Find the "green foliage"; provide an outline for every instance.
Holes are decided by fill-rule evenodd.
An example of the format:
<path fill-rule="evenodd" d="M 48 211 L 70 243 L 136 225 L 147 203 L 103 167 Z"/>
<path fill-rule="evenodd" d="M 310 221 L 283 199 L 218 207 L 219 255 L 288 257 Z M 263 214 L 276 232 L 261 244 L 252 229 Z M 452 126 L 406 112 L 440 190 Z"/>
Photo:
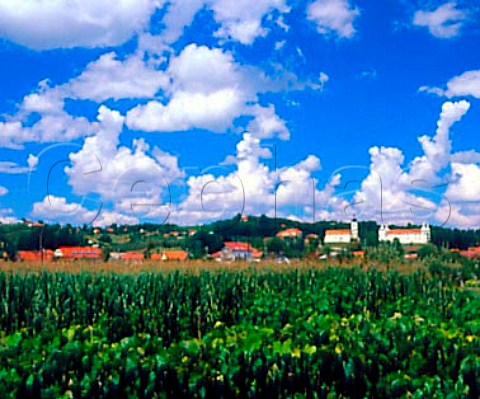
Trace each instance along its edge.
<path fill-rule="evenodd" d="M 268 253 L 272 253 L 279 254 L 285 252 L 285 246 L 286 248 L 285 242 L 281 239 L 276 237 L 272 237 L 274 238 L 269 239 L 266 244 Z"/>
<path fill-rule="evenodd" d="M 427 244 L 420 247 L 417 251 L 417 253 L 420 259 L 424 259 L 435 256 L 439 252 L 437 247 L 431 244 Z"/>
<path fill-rule="evenodd" d="M 223 245 L 223 241 L 221 236 L 210 231 L 202 229 L 196 233 L 193 237 L 190 237 L 187 243 L 187 249 L 192 253 L 195 258 L 201 258 L 207 254 L 210 254 L 218 251 L 222 249 Z"/>
<path fill-rule="evenodd" d="M 102 234 L 98 239 L 100 242 L 104 243 L 108 243 L 108 244 L 112 243 L 112 239 L 110 235 L 106 234 Z"/>
<path fill-rule="evenodd" d="M 471 292 L 459 289 L 453 280 L 438 272 L 434 278 L 420 272 L 405 277 L 396 273 L 333 268 L 324 270 L 291 270 L 283 273 L 267 272 L 203 272 L 198 275 L 167 274 L 108 275 L 48 273 L 19 275 L 0 273 L 0 335 L 0 393 L 5 398 L 33 397 L 44 398 L 162 398 L 193 397 L 258 398 L 262 397 L 333 398 L 478 398 L 480 386 L 480 324 L 478 314 L 480 298 Z"/>

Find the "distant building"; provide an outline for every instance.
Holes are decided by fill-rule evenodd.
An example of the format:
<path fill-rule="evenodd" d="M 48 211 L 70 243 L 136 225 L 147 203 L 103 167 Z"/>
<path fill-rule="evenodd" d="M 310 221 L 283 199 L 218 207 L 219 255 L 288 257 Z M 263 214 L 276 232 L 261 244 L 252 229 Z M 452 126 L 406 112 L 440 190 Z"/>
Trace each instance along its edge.
<path fill-rule="evenodd" d="M 122 255 L 121 256 L 121 260 L 123 261 L 142 262 L 145 258 L 144 254 L 142 253 L 131 251 L 120 254 Z"/>
<path fill-rule="evenodd" d="M 252 247 L 249 243 L 239 242 L 225 242 L 222 250 L 216 253 L 212 254 L 213 259 L 228 260 L 244 260 L 251 261 L 249 260 L 259 259 L 263 256 L 263 252 Z"/>
<path fill-rule="evenodd" d="M 350 229 L 330 229 L 325 231 L 324 244 L 347 244 L 353 241 L 358 241 L 359 237 L 358 228 L 358 221 L 354 218 L 350 224 Z"/>
<path fill-rule="evenodd" d="M 396 238 L 402 245 L 415 244 L 428 244 L 431 240 L 431 231 L 430 227 L 424 222 L 420 228 L 397 228 L 391 229 L 386 225 L 382 223 L 378 232 L 378 240 L 381 242 L 393 242 Z"/>
<path fill-rule="evenodd" d="M 297 238 L 302 237 L 303 233 L 302 230 L 301 230 L 297 228 L 290 228 L 281 231 L 276 234 L 276 237 L 283 239 L 288 238 Z"/>
<path fill-rule="evenodd" d="M 79 246 L 77 247 L 60 247 L 54 251 L 53 257 L 59 259 L 102 259 L 102 251 L 100 248 L 92 247 L 83 247 Z"/>
<path fill-rule="evenodd" d="M 353 251 L 352 254 L 353 256 L 358 258 L 363 259 L 365 258 L 365 251 L 361 250 L 355 250 L 357 251 Z"/>
<path fill-rule="evenodd" d="M 51 261 L 53 258 L 54 251 L 47 249 L 48 250 L 38 251 L 18 251 L 17 253 L 17 257 L 19 261 Z"/>
<path fill-rule="evenodd" d="M 312 234 L 308 234 L 305 238 L 307 240 L 315 240 L 319 239 L 319 236 L 317 234 L 311 233 Z"/>
<path fill-rule="evenodd" d="M 188 253 L 187 251 L 179 250 L 166 250 L 162 253 L 158 254 L 151 254 L 150 258 L 151 260 L 160 261 L 184 261 L 188 259 Z"/>
<path fill-rule="evenodd" d="M 466 250 L 457 250 L 454 252 L 458 252 L 460 256 L 465 257 L 471 259 L 480 259 L 480 247 L 470 247 Z M 452 252 L 454 251 L 453 249 Z"/>
<path fill-rule="evenodd" d="M 143 253 L 136 252 L 134 251 L 131 251 L 127 252 L 110 252 L 109 256 L 109 260 L 114 261 L 130 261 L 139 262 L 143 261 L 145 257 Z"/>

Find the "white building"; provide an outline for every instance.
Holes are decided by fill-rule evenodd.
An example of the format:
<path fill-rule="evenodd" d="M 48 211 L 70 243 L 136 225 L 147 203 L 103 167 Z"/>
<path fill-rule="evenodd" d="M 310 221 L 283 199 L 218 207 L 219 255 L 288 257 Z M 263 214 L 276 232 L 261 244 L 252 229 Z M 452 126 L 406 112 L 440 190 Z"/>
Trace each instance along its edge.
<path fill-rule="evenodd" d="M 356 241 L 359 239 L 358 230 L 358 221 L 355 219 L 353 219 L 350 225 L 350 229 L 333 229 L 325 231 L 324 244 L 332 244 L 349 243 L 352 241 Z"/>
<path fill-rule="evenodd" d="M 400 243 L 405 245 L 410 244 L 428 244 L 431 240 L 431 231 L 430 226 L 425 223 L 424 222 L 420 228 L 401 228 L 391 229 L 386 225 L 382 224 L 379 229 L 378 236 L 379 241 L 383 241 L 392 242 L 396 239 L 398 239 Z"/>

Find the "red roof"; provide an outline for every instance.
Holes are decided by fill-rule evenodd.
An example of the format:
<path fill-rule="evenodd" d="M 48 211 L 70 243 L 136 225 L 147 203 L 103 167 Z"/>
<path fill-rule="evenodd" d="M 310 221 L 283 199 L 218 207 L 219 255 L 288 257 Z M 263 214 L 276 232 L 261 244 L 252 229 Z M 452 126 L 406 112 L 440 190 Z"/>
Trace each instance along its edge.
<path fill-rule="evenodd" d="M 263 256 L 263 252 L 254 248 L 253 249 L 253 258 L 258 259 L 259 259 Z"/>
<path fill-rule="evenodd" d="M 352 252 L 352 255 L 356 257 L 364 258 L 365 254 L 366 253 L 362 250 L 357 250 Z"/>
<path fill-rule="evenodd" d="M 393 229 L 387 230 L 386 234 L 389 235 L 398 235 L 417 234 L 421 234 L 421 229 L 417 228 L 412 228 L 414 229 Z"/>
<path fill-rule="evenodd" d="M 471 259 L 480 259 L 480 251 L 476 250 L 467 250 L 465 251 L 459 251 L 459 254 L 463 257 L 465 257 Z"/>
<path fill-rule="evenodd" d="M 60 247 L 56 250 L 60 250 L 63 258 L 71 259 L 86 258 L 94 258 L 94 259 L 102 257 L 102 251 L 100 248 L 90 247 L 83 247 L 80 246 L 76 247 Z"/>
<path fill-rule="evenodd" d="M 53 257 L 53 251 L 51 250 L 44 250 L 43 253 L 43 258 L 42 255 L 42 251 L 18 251 L 17 255 L 18 255 L 19 260 L 24 261 L 38 261 L 45 260 L 50 261 Z"/>
<path fill-rule="evenodd" d="M 475 252 L 480 252 L 480 246 L 475 246 L 477 247 L 468 247 L 468 251 Z"/>
<path fill-rule="evenodd" d="M 240 242 L 225 242 L 224 244 L 227 249 L 234 251 L 253 251 L 253 250 L 252 246 L 248 243 Z"/>
<path fill-rule="evenodd" d="M 166 250 L 162 255 L 162 259 L 166 258 L 166 260 L 172 260 L 185 261 L 188 257 L 188 252 L 181 250 Z"/>
<path fill-rule="evenodd" d="M 352 232 L 348 229 L 336 229 L 332 230 L 327 230 L 325 231 L 325 235 L 350 235 L 351 233 Z"/>
<path fill-rule="evenodd" d="M 281 238 L 284 237 L 295 237 L 300 236 L 302 235 L 302 231 L 300 229 L 296 228 L 291 228 L 284 230 L 277 233 L 276 236 Z"/>

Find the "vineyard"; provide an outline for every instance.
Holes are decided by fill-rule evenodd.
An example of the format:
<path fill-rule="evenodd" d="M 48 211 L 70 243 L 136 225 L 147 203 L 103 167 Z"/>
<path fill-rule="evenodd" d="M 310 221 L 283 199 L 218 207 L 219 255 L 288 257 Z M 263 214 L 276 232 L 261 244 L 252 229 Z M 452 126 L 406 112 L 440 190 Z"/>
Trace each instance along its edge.
<path fill-rule="evenodd" d="M 357 268 L 285 268 L 281 272 L 256 270 L 252 267 L 234 271 L 219 271 L 119 274 L 82 272 L 0 273 L 0 397 L 8 398 L 222 398 L 479 398 L 480 392 L 480 298 L 473 290 L 461 288 L 453 275 L 439 271 L 432 275 L 424 271 L 401 275 L 395 271 L 361 270 Z"/>

